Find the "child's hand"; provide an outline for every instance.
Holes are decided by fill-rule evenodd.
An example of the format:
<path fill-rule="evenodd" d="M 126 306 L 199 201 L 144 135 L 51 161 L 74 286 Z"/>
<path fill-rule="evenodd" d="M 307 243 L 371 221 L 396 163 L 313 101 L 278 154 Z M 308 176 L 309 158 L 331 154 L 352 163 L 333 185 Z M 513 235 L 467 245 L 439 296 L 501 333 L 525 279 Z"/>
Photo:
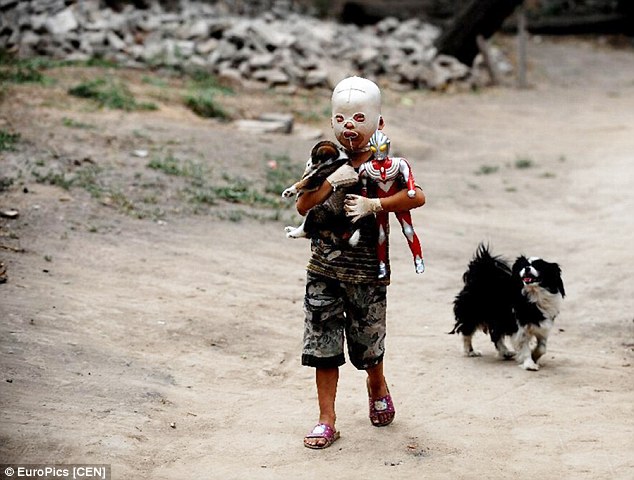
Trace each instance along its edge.
<path fill-rule="evenodd" d="M 362 218 L 370 214 L 379 212 L 383 210 L 380 199 L 376 198 L 367 198 L 359 195 L 349 194 L 346 197 L 344 208 L 347 216 L 350 217 L 353 223 Z"/>
<path fill-rule="evenodd" d="M 334 189 L 343 186 L 347 186 L 355 184 L 358 180 L 358 174 L 352 166 L 346 163 L 340 167 L 334 172 L 326 179 Z"/>

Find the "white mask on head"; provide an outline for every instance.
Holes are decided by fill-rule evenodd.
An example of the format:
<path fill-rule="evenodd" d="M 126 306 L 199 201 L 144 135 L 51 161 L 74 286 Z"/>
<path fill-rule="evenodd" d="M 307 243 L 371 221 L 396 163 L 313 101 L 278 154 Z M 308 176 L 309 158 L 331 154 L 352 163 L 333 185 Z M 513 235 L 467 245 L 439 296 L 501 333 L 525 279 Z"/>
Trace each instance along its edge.
<path fill-rule="evenodd" d="M 332 105 L 332 124 L 335 136 L 341 145 L 348 150 L 353 151 L 365 150 L 371 137 L 377 129 L 382 128 L 381 107 L 381 95 L 379 87 L 373 82 L 364 78 L 353 76 L 343 80 L 334 88 L 331 101 Z"/>

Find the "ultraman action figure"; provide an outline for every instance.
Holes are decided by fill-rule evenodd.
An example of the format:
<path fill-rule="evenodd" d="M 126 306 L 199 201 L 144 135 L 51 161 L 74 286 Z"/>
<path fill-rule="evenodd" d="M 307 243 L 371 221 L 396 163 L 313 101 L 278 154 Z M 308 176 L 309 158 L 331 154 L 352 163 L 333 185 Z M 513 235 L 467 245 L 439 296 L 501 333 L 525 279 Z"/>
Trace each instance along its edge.
<path fill-rule="evenodd" d="M 368 180 L 375 182 L 378 199 L 391 196 L 402 188 L 401 182 L 404 181 L 407 187 L 409 198 L 415 197 L 415 181 L 409 163 L 403 158 L 389 156 L 390 144 L 389 138 L 378 129 L 369 140 L 370 148 L 374 154 L 372 158 L 363 164 L 358 172 L 362 183 L 362 195 L 367 197 L 367 184 Z M 413 256 L 416 273 L 423 273 L 425 269 L 421 245 L 413 227 L 410 211 L 395 212 Z M 377 250 L 379 262 L 379 278 L 384 278 L 387 274 L 386 268 L 387 250 L 387 236 L 389 232 L 389 223 L 388 212 L 381 211 L 376 214 L 379 231 Z"/>

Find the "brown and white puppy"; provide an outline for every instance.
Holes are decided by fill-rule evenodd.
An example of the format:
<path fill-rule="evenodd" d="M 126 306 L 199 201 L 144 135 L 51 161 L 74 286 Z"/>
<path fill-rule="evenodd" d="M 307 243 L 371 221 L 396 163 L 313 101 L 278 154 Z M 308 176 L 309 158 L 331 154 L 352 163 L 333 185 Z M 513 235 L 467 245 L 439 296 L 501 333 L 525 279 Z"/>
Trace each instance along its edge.
<path fill-rule="evenodd" d="M 353 227 L 351 220 L 345 215 L 344 204 L 346 188 L 336 188 L 326 201 L 310 209 L 301 225 L 297 227 L 287 226 L 285 231 L 288 238 L 320 238 L 338 245 L 348 244 L 354 247 L 358 243 L 360 236 L 359 224 Z M 321 141 L 314 146 L 301 180 L 282 192 L 282 197 L 287 197 L 318 189 L 328 177 L 349 160 L 344 151 L 331 141 Z"/>
<path fill-rule="evenodd" d="M 316 190 L 328 177 L 349 160 L 344 151 L 338 148 L 336 144 L 330 141 L 321 141 L 314 146 L 307 162 L 306 167 L 301 179 L 290 187 L 283 191 L 282 196 L 286 198 L 308 191 Z"/>

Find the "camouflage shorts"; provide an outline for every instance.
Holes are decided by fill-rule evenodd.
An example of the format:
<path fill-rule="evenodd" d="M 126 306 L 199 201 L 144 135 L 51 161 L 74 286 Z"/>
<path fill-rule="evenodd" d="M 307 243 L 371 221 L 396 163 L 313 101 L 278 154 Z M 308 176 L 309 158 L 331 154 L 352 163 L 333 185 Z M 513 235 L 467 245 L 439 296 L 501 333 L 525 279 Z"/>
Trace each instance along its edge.
<path fill-rule="evenodd" d="M 345 363 L 344 348 L 344 337 L 347 344 L 348 355 L 352 364 L 358 369 L 366 369 L 376 365 L 382 361 L 384 353 L 384 343 L 386 332 L 386 293 L 387 287 L 383 285 L 346 283 L 308 272 L 304 302 L 305 324 L 302 364 L 307 366 L 328 368 L 341 366 Z"/>

